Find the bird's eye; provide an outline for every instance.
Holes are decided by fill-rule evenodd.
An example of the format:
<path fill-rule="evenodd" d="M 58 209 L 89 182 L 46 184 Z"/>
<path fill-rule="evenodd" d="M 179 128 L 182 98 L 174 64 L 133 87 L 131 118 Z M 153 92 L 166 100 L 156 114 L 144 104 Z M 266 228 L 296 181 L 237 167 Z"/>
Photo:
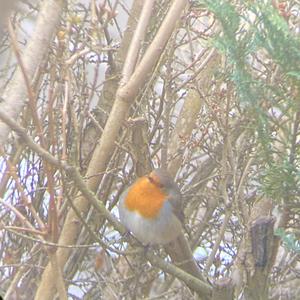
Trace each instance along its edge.
<path fill-rule="evenodd" d="M 159 188 L 163 188 L 165 186 L 158 181 L 154 179 L 156 178 L 153 178 L 153 177 L 149 175 L 148 177 L 147 175 L 148 180 L 153 184 L 159 187 Z"/>
<path fill-rule="evenodd" d="M 149 183 L 155 184 L 155 183 L 154 179 L 150 176 L 147 176 L 147 179 L 151 182 Z"/>

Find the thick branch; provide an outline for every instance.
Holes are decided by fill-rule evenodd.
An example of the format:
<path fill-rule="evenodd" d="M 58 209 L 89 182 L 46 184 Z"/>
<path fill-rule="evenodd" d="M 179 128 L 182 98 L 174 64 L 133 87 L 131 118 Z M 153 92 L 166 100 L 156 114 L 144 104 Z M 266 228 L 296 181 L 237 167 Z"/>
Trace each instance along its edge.
<path fill-rule="evenodd" d="M 63 0 L 46 0 L 41 7 L 41 9 L 36 23 L 35 30 L 22 56 L 22 59 L 27 78 L 32 81 L 33 77 L 43 58 L 49 50 L 49 45 L 56 30 L 56 26 L 58 25 L 62 11 L 64 2 Z M 0 104 L 1 109 L 12 119 L 17 119 L 25 103 L 27 96 L 27 87 L 24 78 L 24 74 L 19 66 L 12 79 L 7 86 L 2 96 L 3 100 Z M 5 144 L 9 131 L 9 127 L 4 123 L 0 121 L 0 144 Z"/>

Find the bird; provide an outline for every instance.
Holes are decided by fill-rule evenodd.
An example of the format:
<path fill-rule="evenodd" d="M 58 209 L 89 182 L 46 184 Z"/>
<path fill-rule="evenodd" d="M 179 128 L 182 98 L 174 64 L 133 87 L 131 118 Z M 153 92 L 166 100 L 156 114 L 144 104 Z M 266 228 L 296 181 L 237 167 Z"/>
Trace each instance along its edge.
<path fill-rule="evenodd" d="M 121 223 L 141 242 L 147 245 L 166 244 L 176 239 L 182 231 L 182 224 L 184 219 L 181 195 L 179 188 L 167 171 L 161 168 L 154 170 L 149 174 L 139 178 L 121 195 L 119 205 L 119 214 Z"/>
<path fill-rule="evenodd" d="M 179 188 L 166 169 L 160 168 L 156 168 L 148 174 L 139 178 L 121 194 L 118 207 L 120 220 L 123 225 L 142 243 L 146 245 L 163 245 L 167 253 L 171 258 L 174 263 L 185 271 L 198 278 L 205 281 L 201 271 L 194 258 L 189 244 L 184 235 L 183 229 L 184 218 L 182 196 Z"/>

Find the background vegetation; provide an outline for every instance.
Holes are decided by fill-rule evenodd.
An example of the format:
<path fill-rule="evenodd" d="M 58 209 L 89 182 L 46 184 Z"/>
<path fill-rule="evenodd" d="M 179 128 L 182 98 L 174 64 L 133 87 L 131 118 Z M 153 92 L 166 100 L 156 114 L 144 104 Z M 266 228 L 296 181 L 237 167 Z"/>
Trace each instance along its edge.
<path fill-rule="evenodd" d="M 120 1 L 72 1 L 50 0 L 30 2 L 20 0 L 12 7 L 2 7 L 6 13 L 0 18 L 6 29 L 2 32 L 0 50 L 1 101 L 0 106 L 1 173 L 0 190 L 0 293 L 8 299 L 68 299 L 108 299 L 205 299 L 201 285 L 194 289 L 186 287 L 187 279 L 169 268 L 170 260 L 162 248 L 151 249 L 147 256 L 139 245 L 133 245 L 117 222 L 116 205 L 120 195 L 135 178 L 158 166 L 168 167 L 181 189 L 185 210 L 186 235 L 194 252 L 194 256 L 208 282 L 209 299 L 297 299 L 299 293 L 300 151 L 299 137 L 300 107 L 299 89 L 300 77 L 299 1 L 209 1 L 154 1 L 148 0 Z"/>

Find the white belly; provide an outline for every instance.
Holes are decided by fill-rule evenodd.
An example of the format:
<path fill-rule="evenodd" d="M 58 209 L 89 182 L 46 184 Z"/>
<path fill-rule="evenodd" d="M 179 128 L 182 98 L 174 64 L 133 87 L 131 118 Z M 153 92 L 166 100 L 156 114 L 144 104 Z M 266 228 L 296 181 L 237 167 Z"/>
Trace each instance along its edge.
<path fill-rule="evenodd" d="M 119 204 L 119 211 L 120 219 L 127 229 L 131 231 L 136 238 L 143 243 L 147 245 L 150 244 L 165 244 L 170 242 L 176 239 L 181 232 L 182 227 L 180 222 L 178 218 L 174 215 L 172 211 L 171 204 L 166 201 L 159 214 L 155 219 L 147 219 L 142 216 L 137 212 L 133 211 L 129 211 L 125 208 L 122 199 Z"/>

